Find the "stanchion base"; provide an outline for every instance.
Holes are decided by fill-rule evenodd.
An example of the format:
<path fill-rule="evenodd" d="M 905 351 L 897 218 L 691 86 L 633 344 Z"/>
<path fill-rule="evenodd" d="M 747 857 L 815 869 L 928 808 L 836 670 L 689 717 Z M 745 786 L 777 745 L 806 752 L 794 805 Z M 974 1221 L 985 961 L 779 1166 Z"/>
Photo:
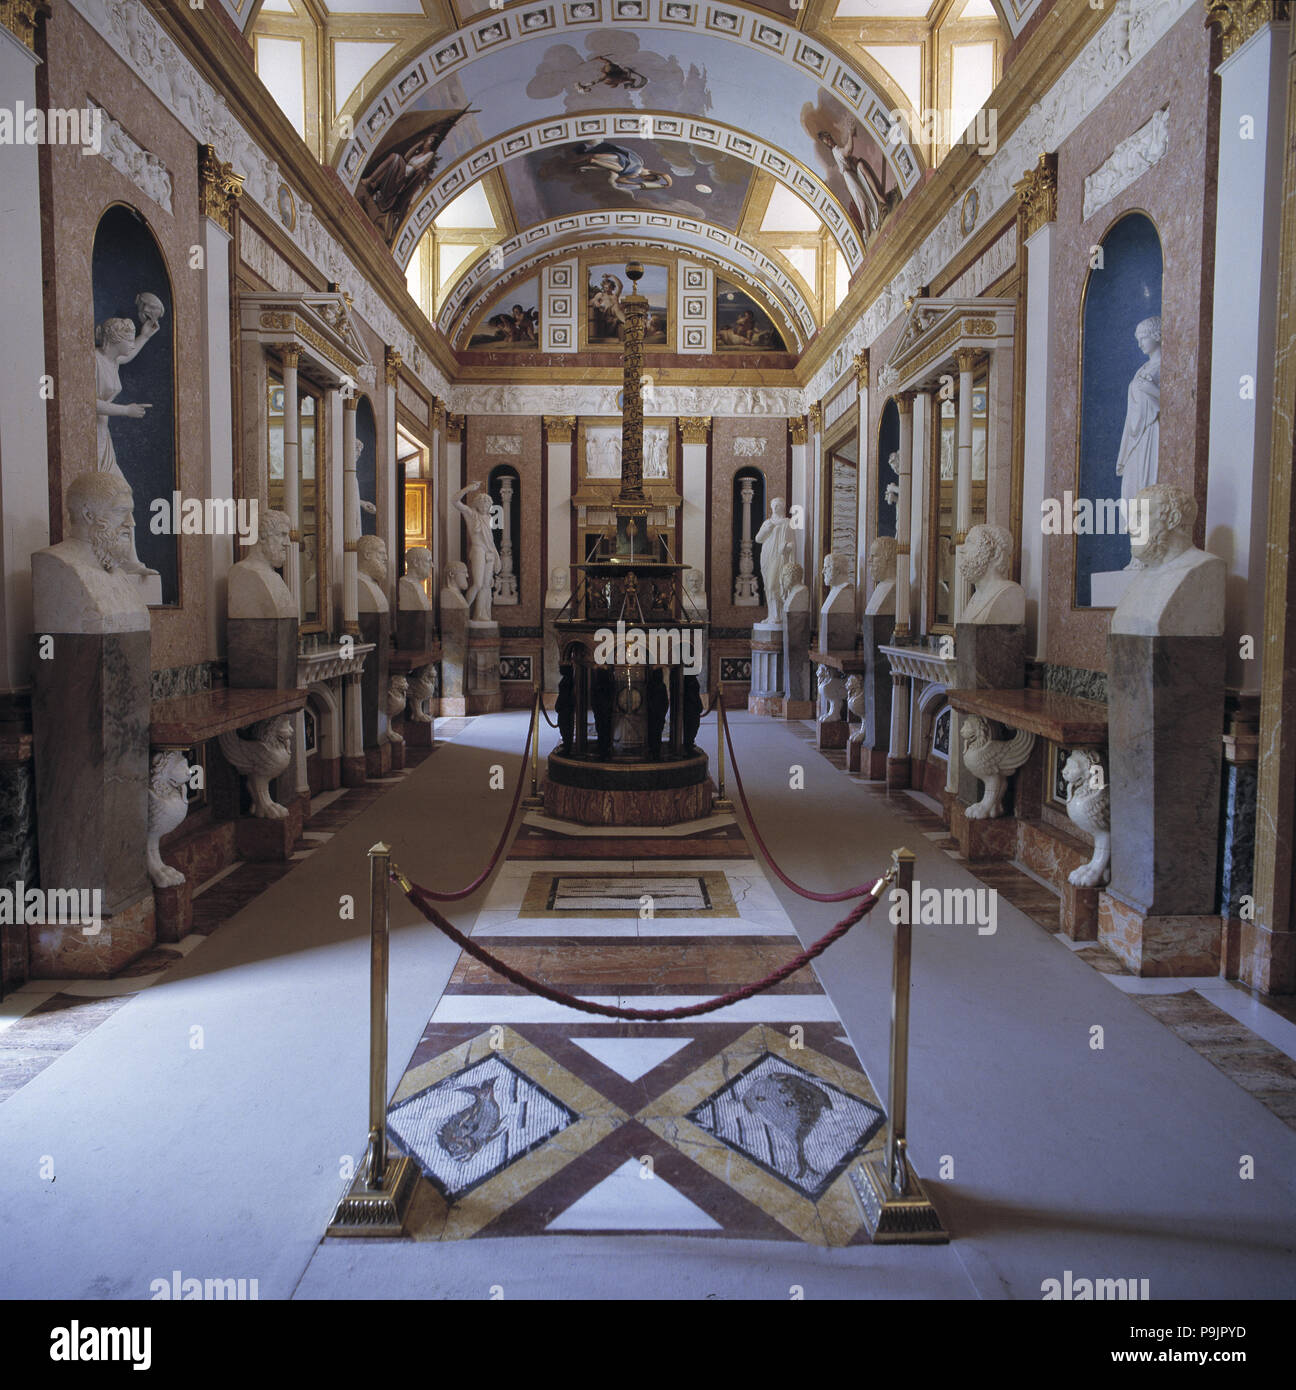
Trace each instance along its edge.
<path fill-rule="evenodd" d="M 948 1243 L 950 1239 L 916 1175 L 905 1158 L 908 1194 L 898 1197 L 891 1188 L 883 1163 L 869 1159 L 850 1170 L 850 1181 L 861 1208 L 872 1242 L 876 1244 L 905 1243 Z"/>
<path fill-rule="evenodd" d="M 735 808 L 733 801 L 727 797 L 715 796 L 712 802 L 712 810 L 716 813 L 726 813 L 733 812 Z"/>
<path fill-rule="evenodd" d="M 389 1159 L 381 1191 L 373 1191 L 366 1186 L 364 1165 L 356 1175 L 348 1192 L 338 1203 L 325 1235 L 331 1237 L 354 1237 L 391 1238 L 404 1236 L 404 1223 L 417 1185 L 418 1171 L 414 1160 L 406 1155 Z"/>

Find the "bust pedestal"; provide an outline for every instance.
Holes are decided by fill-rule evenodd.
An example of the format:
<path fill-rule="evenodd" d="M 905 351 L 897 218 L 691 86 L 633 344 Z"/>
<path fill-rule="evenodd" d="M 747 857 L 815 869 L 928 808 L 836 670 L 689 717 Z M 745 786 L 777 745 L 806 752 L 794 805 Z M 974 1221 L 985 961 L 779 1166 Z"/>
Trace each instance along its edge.
<path fill-rule="evenodd" d="M 809 652 L 811 644 L 811 618 L 808 587 L 798 584 L 786 594 L 783 623 L 783 717 L 788 720 L 804 720 L 815 717 L 815 701 Z"/>
<path fill-rule="evenodd" d="M 862 618 L 864 669 L 863 677 L 865 697 L 863 728 L 859 741 L 848 744 L 848 770 L 859 772 L 870 780 L 883 780 L 885 776 L 890 734 L 892 683 L 889 665 L 879 649 L 882 644 L 890 641 L 894 632 L 895 620 L 892 614 L 866 614 Z"/>
<path fill-rule="evenodd" d="M 955 653 L 958 689 L 1020 690 L 1025 684 L 1025 625 L 1010 623 L 975 623 L 959 622 L 955 631 Z M 964 809 L 981 800 L 980 780 L 959 764 L 958 794 Z M 952 716 L 950 757 L 955 757 L 960 746 L 958 716 Z M 1029 775 L 1033 763 L 1028 763 L 1019 775 Z M 1032 760 L 1043 756 L 1038 748 L 1032 751 Z"/>
<path fill-rule="evenodd" d="M 436 616 L 431 608 L 402 608 L 398 610 L 396 621 L 396 646 L 402 651 L 423 651 L 431 649 L 437 641 Z"/>
<path fill-rule="evenodd" d="M 751 681 L 747 706 L 748 712 L 776 717 L 782 717 L 783 689 L 784 631 L 783 624 L 764 621 L 753 626 L 751 645 Z"/>
<path fill-rule="evenodd" d="M 460 717 L 467 713 L 467 638 L 469 612 L 461 594 L 455 590 L 447 590 L 443 592 L 440 611 L 442 652 L 441 715 Z"/>
<path fill-rule="evenodd" d="M 822 651 L 854 653 L 856 644 L 855 584 L 841 583 L 834 586 L 827 595 L 820 614 L 818 634 L 818 648 Z"/>
<path fill-rule="evenodd" d="M 1130 969 L 1141 976 L 1215 975 L 1220 964 L 1220 919 L 1215 901 L 1226 649 L 1223 636 L 1158 636 L 1113 632 L 1108 637 L 1109 734 L 1112 843 L 1110 887 L 1099 894 L 1099 940 Z"/>
<path fill-rule="evenodd" d="M 471 619 L 467 626 L 466 676 L 467 714 L 478 714 L 498 711 L 503 708 L 500 681 L 500 662 L 501 642 L 498 623 Z"/>
<path fill-rule="evenodd" d="M 381 607 L 371 596 L 366 603 L 366 589 L 363 582 L 360 586 L 361 610 L 358 617 L 362 641 L 375 643 L 375 649 L 365 662 L 361 676 L 362 730 L 366 775 L 372 777 L 382 776 L 391 771 L 391 745 L 386 736 L 388 721 L 386 710 L 390 671 L 391 615 L 384 602 Z"/>

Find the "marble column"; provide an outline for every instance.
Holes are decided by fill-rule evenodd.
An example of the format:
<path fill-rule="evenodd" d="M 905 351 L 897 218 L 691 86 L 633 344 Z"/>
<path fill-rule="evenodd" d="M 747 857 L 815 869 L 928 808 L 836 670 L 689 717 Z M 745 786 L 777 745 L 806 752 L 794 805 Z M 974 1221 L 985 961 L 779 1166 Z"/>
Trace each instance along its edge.
<path fill-rule="evenodd" d="M 971 526 L 973 379 L 976 355 L 972 350 L 961 350 L 955 355 L 959 375 L 957 393 L 956 507 L 955 512 L 955 578 L 953 600 L 953 613 L 955 624 L 961 619 L 970 587 L 962 575 L 961 550 Z"/>
<path fill-rule="evenodd" d="M 711 417 L 682 417 L 679 421 L 682 457 L 680 492 L 682 496 L 682 537 L 681 562 L 699 569 L 705 576 L 710 574 L 710 558 L 706 552 L 706 533 L 708 491 L 706 486 L 708 441 L 711 424 Z"/>
<path fill-rule="evenodd" d="M 569 567 L 572 562 L 571 543 L 572 491 L 571 472 L 573 440 L 576 421 L 574 416 L 543 416 L 547 455 L 547 493 L 544 504 L 547 521 L 545 533 L 548 573 L 556 568 Z M 687 531 L 684 548 L 687 552 Z"/>
<path fill-rule="evenodd" d="M 500 557 L 500 567 L 493 586 L 493 603 L 515 606 L 518 602 L 517 578 L 514 572 L 514 561 L 512 537 L 511 503 L 514 493 L 514 483 L 512 478 L 505 476 L 500 479 L 500 494 L 502 518 L 502 531 L 499 549 Z"/>
<path fill-rule="evenodd" d="M 802 417 L 789 418 L 792 487 L 791 496 L 787 499 L 789 515 L 793 515 L 794 506 L 801 506 L 803 517 L 808 511 L 807 472 L 808 433 L 807 420 Z M 804 542 L 805 530 L 803 526 L 792 531 L 794 546 L 794 558 L 809 572 L 807 553 Z"/>
<path fill-rule="evenodd" d="M 244 183 L 228 163 L 222 163 L 211 145 L 199 149 L 199 185 L 204 257 L 203 308 L 206 350 L 204 403 L 211 497 L 234 497 L 233 452 L 233 407 L 231 366 L 230 279 L 229 266 L 234 216 Z M 222 646 L 228 572 L 235 561 L 234 536 L 217 534 L 209 537 L 211 568 L 209 599 L 207 606 L 210 651 L 219 652 Z"/>
<path fill-rule="evenodd" d="M 906 676 L 892 672 L 890 744 L 886 768 L 886 781 L 888 788 L 906 788 L 910 785 L 911 763 L 909 752 L 909 716 L 910 682 Z"/>
<path fill-rule="evenodd" d="M 810 406 L 808 414 L 810 433 L 808 445 L 806 486 L 807 490 L 806 521 L 807 534 L 804 565 L 808 577 L 821 575 L 824 554 L 822 517 L 825 504 L 823 481 L 823 427 L 822 402 L 815 402 Z M 819 595 L 818 581 L 812 578 L 812 593 Z"/>
<path fill-rule="evenodd" d="M 855 366 L 857 386 L 856 423 L 857 449 L 857 499 L 855 571 L 858 607 L 863 611 L 866 587 L 864 580 L 869 571 L 867 558 L 873 523 L 872 510 L 876 493 L 876 470 L 880 463 L 876 456 L 876 439 L 870 442 L 868 418 L 869 382 L 869 357 L 866 349 L 855 355 Z"/>
<path fill-rule="evenodd" d="M 343 458 L 343 493 L 344 515 L 343 546 L 343 631 L 357 637 L 360 632 L 358 621 L 358 569 L 357 546 L 361 532 L 361 510 L 356 465 L 356 414 L 358 399 L 353 392 L 344 399 Z"/>
<path fill-rule="evenodd" d="M 897 540 L 895 626 L 896 641 L 907 640 L 911 633 L 910 541 L 912 497 L 913 418 L 914 392 L 901 392 L 896 398 L 899 415 L 900 433 L 898 467 L 899 474 L 896 529 Z M 893 737 L 892 756 L 897 756 Z"/>
<path fill-rule="evenodd" d="M 1050 395 L 1051 367 L 1051 245 L 1056 213 L 1056 155 L 1043 154 L 1038 165 L 1017 184 L 1019 261 L 1025 268 L 1025 320 L 1016 337 L 1014 350 L 1024 354 L 1023 456 L 1028 462 L 1023 474 L 1022 515 L 1025 520 L 1021 530 L 1021 582 L 1026 592 L 1027 654 L 1043 662 L 1047 649 L 1047 594 L 1046 545 L 1042 527 L 1033 520 L 1042 516 L 1047 470 L 1028 461 L 1047 460 L 1051 454 L 1052 424 L 1055 412 Z"/>
<path fill-rule="evenodd" d="M 283 450 L 284 456 L 284 496 L 283 509 L 289 517 L 291 525 L 288 554 L 283 573 L 284 580 L 298 607 L 299 620 L 304 618 L 300 557 L 301 546 L 300 519 L 300 434 L 298 373 L 301 350 L 296 344 L 284 343 L 280 349 L 283 368 L 284 398 Z"/>
<path fill-rule="evenodd" d="M 466 425 L 460 421 L 456 428 L 452 428 L 443 402 L 437 402 L 434 408 L 434 417 L 445 423 L 445 445 L 439 481 L 438 520 L 443 537 L 441 562 L 439 573 L 444 576 L 450 563 L 462 559 L 461 542 L 461 527 L 459 514 L 446 504 L 445 499 L 454 497 L 461 487 L 463 440 Z"/>
<path fill-rule="evenodd" d="M 364 708 L 361 673 L 347 673 L 343 679 L 343 715 L 342 784 L 346 787 L 364 786 L 367 777 L 366 760 L 364 746 Z"/>
<path fill-rule="evenodd" d="M 400 463 L 397 428 L 397 386 L 402 360 L 400 352 L 392 346 L 386 346 L 384 352 L 383 388 L 385 408 L 384 449 L 381 453 L 376 480 L 379 501 L 385 499 L 384 511 L 387 525 L 376 527 L 378 533 L 392 538 L 393 546 L 399 546 L 402 554 L 405 544 L 404 536 L 397 530 L 398 496 L 404 489 L 404 464 Z"/>

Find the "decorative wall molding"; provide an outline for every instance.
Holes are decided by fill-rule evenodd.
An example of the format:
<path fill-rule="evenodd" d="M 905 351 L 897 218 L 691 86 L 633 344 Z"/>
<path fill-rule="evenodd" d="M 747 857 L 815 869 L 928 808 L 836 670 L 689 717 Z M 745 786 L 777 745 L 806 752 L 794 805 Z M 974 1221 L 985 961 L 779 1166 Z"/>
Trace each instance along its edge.
<path fill-rule="evenodd" d="M 768 441 L 766 436 L 735 436 L 732 442 L 734 456 L 745 458 L 763 456 L 766 452 Z"/>
<path fill-rule="evenodd" d="M 553 414 L 620 418 L 617 398 L 622 388 L 617 382 L 607 384 L 550 382 L 541 384 L 467 383 L 449 388 L 450 406 L 459 415 L 543 416 Z M 800 413 L 800 391 L 792 387 L 736 386 L 732 387 L 680 386 L 657 382 L 651 406 L 652 414 L 659 417 L 708 416 L 786 416 Z"/>
<path fill-rule="evenodd" d="M 1084 179 L 1084 188 L 1082 217 L 1085 221 L 1158 163 L 1167 151 L 1169 134 L 1168 107 L 1156 112 L 1139 130 L 1119 143 L 1106 161 Z"/>
<path fill-rule="evenodd" d="M 713 271 L 708 267 L 683 264 L 679 266 L 676 281 L 676 351 L 686 354 L 708 353 L 714 351 L 714 317 L 715 295 Z"/>
<path fill-rule="evenodd" d="M 1013 268 L 1017 258 L 1017 237 L 1015 227 L 1011 226 L 987 248 L 984 253 L 942 292 L 943 296 L 961 299 L 977 298 L 991 285 Z"/>
<path fill-rule="evenodd" d="M 520 456 L 522 449 L 522 441 L 520 436 L 510 435 L 488 434 L 486 438 L 485 453 L 490 456 Z"/>
<path fill-rule="evenodd" d="M 105 109 L 90 101 L 88 105 L 92 111 L 98 111 L 101 122 L 101 138 L 99 154 L 150 199 L 169 214 L 173 214 L 172 200 L 173 180 L 163 161 L 139 144 Z"/>
<path fill-rule="evenodd" d="M 583 310 L 585 287 L 579 281 L 579 262 L 574 258 L 544 267 L 541 274 L 540 297 L 540 329 L 542 350 L 548 352 L 574 353 L 578 350 L 580 314 Z"/>

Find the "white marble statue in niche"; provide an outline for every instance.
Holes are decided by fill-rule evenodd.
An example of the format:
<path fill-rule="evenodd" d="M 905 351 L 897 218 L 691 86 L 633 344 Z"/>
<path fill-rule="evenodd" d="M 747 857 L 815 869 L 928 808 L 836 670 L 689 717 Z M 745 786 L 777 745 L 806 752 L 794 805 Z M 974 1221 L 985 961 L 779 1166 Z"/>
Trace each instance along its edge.
<path fill-rule="evenodd" d="M 257 541 L 248 549 L 243 559 L 231 567 L 228 577 L 227 612 L 230 619 L 297 618 L 297 605 L 278 571 L 287 562 L 291 524 L 288 514 L 277 510 L 268 510 L 260 514 Z"/>
<path fill-rule="evenodd" d="M 965 623 L 1018 625 L 1025 621 L 1025 590 L 1008 576 L 1012 562 L 1013 539 L 1008 528 L 989 525 L 977 525 L 970 530 L 961 553 L 962 573 L 975 587 L 975 593 L 965 608 L 962 619 Z"/>
<path fill-rule="evenodd" d="M 160 838 L 178 827 L 187 816 L 190 767 L 183 751 L 169 750 L 152 753 L 150 764 L 146 853 L 147 872 L 155 887 L 178 887 L 185 882 L 184 873 L 162 861 L 159 845 Z"/>
<path fill-rule="evenodd" d="M 500 556 L 494 540 L 491 524 L 491 500 L 489 494 L 482 490 L 480 481 L 474 481 L 458 492 L 452 503 L 465 519 L 469 538 L 469 566 L 472 581 L 465 598 L 471 613 L 470 622 L 484 624 L 492 623 L 491 610 L 494 579 L 500 568 Z M 470 504 L 461 500 L 469 493 L 473 494 Z"/>
<path fill-rule="evenodd" d="M 358 608 L 360 613 L 384 613 L 390 611 L 386 591 L 388 560 L 386 545 L 382 538 L 375 535 L 361 536 L 357 544 L 357 558 L 359 601 Z"/>
<path fill-rule="evenodd" d="M 424 582 L 433 579 L 433 559 L 431 551 L 426 547 L 411 547 L 405 553 L 405 572 L 400 581 L 398 589 L 398 608 L 403 611 L 418 611 L 429 610 L 432 606 L 424 587 Z"/>
<path fill-rule="evenodd" d="M 1115 469 L 1121 480 L 1121 498 L 1127 502 L 1158 481 L 1161 338 L 1161 318 L 1155 316 L 1144 319 L 1136 326 L 1135 337 L 1140 349 L 1148 359 L 1135 373 L 1128 386 L 1126 415 Z M 1136 556 L 1130 563 L 1130 567 L 1137 568 Z"/>
<path fill-rule="evenodd" d="M 866 615 L 895 615 L 896 564 L 897 544 L 895 538 L 884 536 L 876 538 L 870 545 L 868 552 L 868 569 L 874 586 L 870 594 L 865 610 Z"/>
<path fill-rule="evenodd" d="M 1144 536 L 1133 540 L 1133 558 L 1141 562 L 1112 617 L 1111 633 L 1151 636 L 1220 636 L 1225 630 L 1225 560 L 1193 546 L 1192 535 L 1198 507 L 1191 493 L 1173 484 L 1158 484 L 1141 490 L 1136 500 L 1140 508 L 1146 508 L 1147 526 Z"/>
<path fill-rule="evenodd" d="M 767 604 L 767 612 L 763 622 L 772 626 L 779 626 L 783 620 L 781 577 L 784 565 L 794 557 L 795 546 L 791 534 L 791 519 L 786 515 L 784 498 L 776 497 L 770 503 L 770 516 L 763 522 L 754 539 L 761 545 L 760 566 Z"/>
<path fill-rule="evenodd" d="M 136 573 L 127 569 L 134 555 L 134 504 L 130 486 L 118 472 L 89 472 L 76 477 L 68 487 L 66 502 L 68 519 L 67 538 L 56 545 L 33 553 L 31 561 L 35 631 L 43 633 L 95 634 L 148 630 L 150 621 Z"/>
<path fill-rule="evenodd" d="M 154 294 L 142 292 L 136 296 L 136 307 L 142 321 L 138 334 L 132 319 L 117 317 L 109 318 L 96 328 L 94 349 L 97 426 L 97 464 L 99 471 L 115 473 L 125 480 L 125 475 L 118 462 L 109 423 L 111 417 L 141 419 L 152 406 L 148 403 L 117 403 L 116 398 L 123 390 L 119 368 L 133 360 L 158 330 L 164 307 L 161 300 Z M 157 574 L 137 558 L 133 536 L 130 558 L 122 567 L 125 572 L 149 578 Z"/>

